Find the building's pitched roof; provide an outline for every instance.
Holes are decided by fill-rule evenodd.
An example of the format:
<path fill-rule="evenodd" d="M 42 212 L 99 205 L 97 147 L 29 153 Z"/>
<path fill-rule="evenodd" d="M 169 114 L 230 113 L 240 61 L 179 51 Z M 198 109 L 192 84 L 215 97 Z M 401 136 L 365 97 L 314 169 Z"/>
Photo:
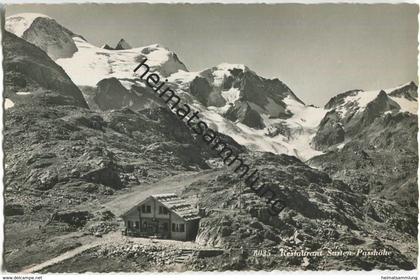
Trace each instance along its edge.
<path fill-rule="evenodd" d="M 166 207 L 170 210 L 174 212 L 179 216 L 184 219 L 188 221 L 189 220 L 199 219 L 200 217 L 197 210 L 192 207 L 191 203 L 184 199 L 179 198 L 176 194 L 170 193 L 172 194 L 163 194 L 153 195 L 151 196 L 160 202 Z"/>
<path fill-rule="evenodd" d="M 123 216 L 139 205 L 140 205 L 145 201 L 151 197 L 155 199 L 161 203 L 167 208 L 171 211 L 175 213 L 186 221 L 194 220 L 200 218 L 197 210 L 192 207 L 191 203 L 184 199 L 182 199 L 173 193 L 169 194 L 159 194 L 153 195 L 142 201 L 122 215 Z"/>

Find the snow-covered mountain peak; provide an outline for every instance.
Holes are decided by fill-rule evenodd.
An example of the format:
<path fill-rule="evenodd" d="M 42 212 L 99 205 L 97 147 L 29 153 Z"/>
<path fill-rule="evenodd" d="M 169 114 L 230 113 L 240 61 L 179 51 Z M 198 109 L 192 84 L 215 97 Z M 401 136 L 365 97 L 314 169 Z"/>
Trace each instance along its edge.
<path fill-rule="evenodd" d="M 129 85 L 137 81 L 142 73 L 141 70 L 134 74 L 133 69 L 146 58 L 146 63 L 150 68 L 151 73 L 155 71 L 166 77 L 181 70 L 187 71 L 186 67 L 178 58 L 176 54 L 164 48 L 154 45 L 124 50 L 112 50 L 96 47 L 80 37 L 74 37 L 73 39 L 78 49 L 71 58 L 58 59 L 56 62 L 66 71 L 77 85 L 90 86 L 95 86 L 100 80 L 114 77 L 118 79 L 123 80 Z"/>
<path fill-rule="evenodd" d="M 320 125 L 316 135 L 313 140 L 313 146 L 318 149 L 325 150 L 337 148 L 341 149 L 349 139 L 357 134 L 370 129 L 372 125 L 383 120 L 385 125 L 392 118 L 396 116 L 400 117 L 405 116 L 408 118 L 416 117 L 418 108 L 417 91 L 417 86 L 413 81 L 393 88 L 366 91 L 362 90 L 353 90 L 345 92 L 334 97 L 326 104 L 325 109 L 328 110 Z"/>
<path fill-rule="evenodd" d="M 411 101 L 417 101 L 418 95 L 417 89 L 418 90 L 417 86 L 415 82 L 412 81 L 410 82 L 402 85 L 396 88 L 390 89 L 388 89 L 389 95 L 393 97 L 394 98 L 404 98 Z"/>
<path fill-rule="evenodd" d="M 221 63 L 215 67 L 216 69 L 221 70 L 229 71 L 230 70 L 239 69 L 245 71 L 245 70 L 249 70 L 249 68 L 243 64 L 239 64 L 225 63 Z"/>
<path fill-rule="evenodd" d="M 400 106 L 400 110 L 414 114 L 417 114 L 417 86 L 413 81 L 396 87 L 380 90 L 371 90 L 367 91 L 361 90 L 353 90 L 337 95 L 329 101 L 325 107 L 327 109 L 334 109 L 343 117 L 348 117 L 356 113 L 363 112 L 369 103 L 378 98 L 381 93 L 385 93 L 391 101 L 395 101 Z"/>
<path fill-rule="evenodd" d="M 214 129 L 231 137 L 239 143 L 248 147 L 253 150 L 294 155 L 302 159 L 308 159 L 313 156 L 322 153 L 311 148 L 310 142 L 316 131 L 317 127 L 327 110 L 311 106 L 307 106 L 295 96 L 291 89 L 277 79 L 266 79 L 259 76 L 243 64 L 233 64 L 223 63 L 214 67 L 196 72 L 179 71 L 169 76 L 168 80 L 177 91 L 179 95 L 185 97 L 189 105 L 201 113 L 204 120 Z"/>
<path fill-rule="evenodd" d="M 8 17 L 6 20 L 5 29 L 9 31 L 44 50 L 53 60 L 60 58 L 70 57 L 78 50 L 72 38 L 78 36 L 58 23 L 53 19 L 47 16 L 40 14 L 19 14 Z"/>
<path fill-rule="evenodd" d="M 52 19 L 48 16 L 43 14 L 35 13 L 19 13 L 21 14 L 17 14 L 7 17 L 6 20 L 5 25 L 5 29 L 10 32 L 15 34 L 17 36 L 22 37 L 23 33 L 30 27 L 35 19 L 39 18 L 43 18 Z"/>
<path fill-rule="evenodd" d="M 115 48 L 115 50 L 125 50 L 133 48 L 122 38 L 117 44 Z"/>
<path fill-rule="evenodd" d="M 157 43 L 154 44 L 152 44 L 144 47 L 155 48 L 163 48 L 167 49 L 165 47 Z"/>
<path fill-rule="evenodd" d="M 102 49 L 113 50 L 113 48 L 107 44 L 105 44 L 101 46 Z"/>
<path fill-rule="evenodd" d="M 367 111 L 365 120 L 370 120 L 378 112 L 402 110 L 413 113 L 417 111 L 417 87 L 413 82 L 399 87 L 383 91 L 377 90 L 372 91 L 354 90 L 336 96 L 323 108 L 305 105 L 286 84 L 278 79 L 263 78 L 243 64 L 222 63 L 216 66 L 190 73 L 174 52 L 157 44 L 133 48 L 124 39 L 120 40 L 115 49 L 106 45 L 98 47 L 58 24 L 55 20 L 48 17 L 35 17 L 30 24 L 30 16 L 23 21 L 27 29 L 22 34 L 22 38 L 36 45 L 42 49 L 62 67 L 76 85 L 81 86 L 83 93 L 91 108 L 105 110 L 127 107 L 137 109 L 147 107 L 150 102 L 158 106 L 165 106 L 164 102 L 157 97 L 141 78 L 146 70 L 144 66 L 134 73 L 133 71 L 143 60 L 149 67 L 149 73 L 158 73 L 168 84 L 193 110 L 197 110 L 212 129 L 230 136 L 239 143 L 253 150 L 290 154 L 305 160 L 322 153 L 309 145 L 316 134 L 322 120 L 331 112 L 350 119 L 355 113 Z M 339 136 L 333 144 L 343 142 Z M 337 116 L 337 123 L 343 120 Z M 16 33 L 24 28 L 18 27 Z"/>

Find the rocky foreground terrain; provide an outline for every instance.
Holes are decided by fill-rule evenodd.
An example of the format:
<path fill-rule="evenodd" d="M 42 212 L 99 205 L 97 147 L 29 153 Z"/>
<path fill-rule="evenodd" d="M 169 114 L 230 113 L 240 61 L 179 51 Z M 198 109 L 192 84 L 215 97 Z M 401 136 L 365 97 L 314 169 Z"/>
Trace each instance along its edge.
<path fill-rule="evenodd" d="M 130 186 L 150 182 L 184 171 L 210 168 L 205 161 L 207 157 L 204 144 L 196 143 L 186 126 L 166 109 L 145 110 L 141 113 L 126 109 L 100 113 L 88 109 L 79 90 L 62 70 L 44 52 L 12 34 L 6 32 L 3 43 L 5 50 L 5 97 L 14 99 L 14 106 L 6 110 L 4 148 L 6 152 L 5 196 L 6 234 L 6 254 L 15 252 L 11 262 L 28 253 L 20 248 L 30 250 L 31 245 L 40 246 L 49 235 L 48 227 L 53 227 L 51 235 L 67 233 L 67 230 L 77 230 L 95 215 L 89 211 L 100 204 L 101 199 L 111 197 L 117 191 Z M 72 91 L 57 86 L 53 83 L 60 79 L 67 81 L 73 86 Z M 37 64 L 41 69 L 32 69 L 30 64 L 37 57 L 33 54 L 41 56 L 46 65 Z M 52 221 L 53 213 L 71 209 L 69 214 L 56 215 Z M 78 221 L 74 224 L 72 215 L 78 216 Z M 43 75 L 38 75 L 39 71 L 51 71 Z M 19 95 L 18 92 L 31 92 L 31 94 Z M 22 230 L 21 223 L 29 225 Z M 38 239 L 34 231 L 44 238 Z M 16 242 L 14 235 L 22 241 Z M 55 66 L 58 70 L 52 73 Z"/>
<path fill-rule="evenodd" d="M 261 78 L 246 67 L 222 65 L 196 73 L 189 72 L 175 54 L 155 45 L 133 50 L 125 41 L 116 45 L 118 50 L 94 48 L 81 37 L 62 27 L 54 19 L 34 19 L 25 32 L 16 32 L 22 19 L 14 17 L 3 32 L 5 120 L 4 140 L 5 162 L 5 269 L 14 273 L 51 260 L 48 266 L 40 268 L 41 272 L 233 270 L 331 270 L 414 269 L 417 263 L 417 202 L 418 198 L 417 179 L 417 85 L 411 83 L 395 89 L 373 92 L 354 90 L 336 96 L 323 108 L 308 107 L 281 81 Z M 200 139 L 158 99 L 132 75 L 133 61 L 113 61 L 121 52 L 134 61 L 146 56 L 156 70 L 212 124 L 252 167 L 260 170 L 260 177 L 287 205 L 278 216 L 271 216 L 265 201 L 253 193 L 235 173 L 224 166 Z M 205 209 L 195 242 L 155 241 L 120 236 L 121 222 L 115 209 L 124 209 L 124 197 L 145 192 L 167 190 L 174 181 L 172 189 L 184 198 L 194 198 L 197 207 Z M 94 73 L 86 78 L 72 72 L 71 59 L 77 60 L 79 51 L 92 51 L 97 66 L 105 54 L 116 77 Z M 308 252 L 384 250 L 390 253 L 385 256 L 284 256 L 281 252 Z M 164 53 L 167 60 L 158 62 L 151 60 L 153 52 Z M 67 254 L 68 258 L 55 262 L 53 258 Z M 60 39 L 51 42 L 51 34 Z"/>

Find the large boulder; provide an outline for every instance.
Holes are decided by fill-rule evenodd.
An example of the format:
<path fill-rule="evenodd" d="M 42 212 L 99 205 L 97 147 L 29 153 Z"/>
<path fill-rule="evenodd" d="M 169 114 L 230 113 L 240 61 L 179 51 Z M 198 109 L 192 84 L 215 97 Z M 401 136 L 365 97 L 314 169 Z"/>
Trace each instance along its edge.
<path fill-rule="evenodd" d="M 58 105 L 72 105 L 87 108 L 87 105 L 82 94 L 78 88 L 72 81 L 61 67 L 56 64 L 44 51 L 9 32 L 5 31 L 3 39 L 4 60 L 5 78 L 4 76 L 5 90 L 5 97 L 9 98 L 15 103 L 28 102 L 32 103 L 34 98 L 38 98 L 39 102 Z M 28 92 L 31 94 L 17 96 L 15 92 Z"/>

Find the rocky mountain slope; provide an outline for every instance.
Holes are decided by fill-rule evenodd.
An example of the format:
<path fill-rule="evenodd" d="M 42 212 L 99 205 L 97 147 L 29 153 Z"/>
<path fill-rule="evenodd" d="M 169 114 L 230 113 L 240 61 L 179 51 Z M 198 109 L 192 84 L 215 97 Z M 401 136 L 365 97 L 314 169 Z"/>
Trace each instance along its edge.
<path fill-rule="evenodd" d="M 85 225 L 87 220 L 101 219 L 101 213 L 96 213 L 102 201 L 107 200 L 114 194 L 141 183 L 152 182 L 171 175 L 190 170 L 209 169 L 206 161 L 211 153 L 203 143 L 196 141 L 185 124 L 164 107 L 159 107 L 136 112 L 127 108 L 109 111 L 93 111 L 88 108 L 79 89 L 75 86 L 62 69 L 39 48 L 12 34 L 4 32 L 5 97 L 14 104 L 6 108 L 5 115 L 4 147 L 5 155 L 5 212 L 6 216 L 5 235 L 5 262 L 8 270 L 15 271 L 32 261 L 37 261 L 60 252 L 64 246 L 78 246 L 65 240 L 47 245 L 45 241 L 79 229 Z M 22 230 L 22 223 L 27 225 Z M 33 258 L 24 257 L 33 255 Z"/>
<path fill-rule="evenodd" d="M 174 53 L 158 45 L 134 48 L 123 42 L 118 50 L 107 47 L 98 48 L 45 15 L 24 14 L 8 17 L 5 28 L 16 35 L 4 31 L 5 130 L 4 135 L 5 167 L 5 262 L 8 270 L 17 271 L 34 262 L 40 262 L 80 245 L 77 232 L 92 238 L 92 233 L 114 231 L 119 227 L 117 217 L 101 206 L 133 188 L 188 171 L 211 170 L 215 175 L 213 180 L 196 182 L 185 186 L 181 195 L 196 198 L 198 206 L 205 209 L 196 243 L 221 249 L 223 254 L 203 259 L 198 257 L 185 264 L 186 270 L 267 269 L 413 269 L 417 262 L 417 130 L 417 87 L 413 82 L 394 89 L 371 91 L 352 90 L 332 98 L 324 108 L 305 105 L 281 80 L 261 77 L 244 65 L 225 63 L 202 71 L 190 72 Z M 142 81 L 133 70 L 145 57 L 152 71 L 159 73 L 183 100 L 201 113 L 200 117 L 242 152 L 248 163 L 260 170 L 262 180 L 286 202 L 286 209 L 278 216 L 270 216 L 265 202 L 248 189 L 229 169 L 218 169 L 222 164 L 203 142 L 199 141 L 191 132 Z M 279 250 L 332 250 L 388 250 L 392 256 L 375 257 L 357 256 L 350 257 L 336 256 L 321 258 L 281 257 Z M 70 260 L 105 272 L 108 267 L 95 264 L 95 260 L 107 262 L 101 248 L 95 248 L 87 254 Z M 127 267 L 134 270 L 150 270 L 158 263 L 157 255 L 152 255 L 139 266 L 131 259 Z M 253 256 L 254 248 L 268 250 L 272 257 L 262 258 Z M 131 258 L 123 253 L 111 260 Z"/>
<path fill-rule="evenodd" d="M 103 79 L 98 82 L 95 87 L 87 86 L 80 86 L 80 88 L 83 93 L 85 99 L 91 109 L 103 111 L 117 109 L 128 108 L 132 110 L 137 110 L 149 108 L 164 107 L 166 106 L 163 100 L 156 95 L 150 88 L 139 87 L 134 85 L 130 87 L 130 89 L 125 88 L 118 79 L 113 77 Z"/>
<path fill-rule="evenodd" d="M 13 104 L 28 103 L 35 102 L 36 99 L 42 99 L 49 104 L 72 105 L 88 108 L 83 96 L 78 87 L 76 87 L 66 73 L 44 52 L 35 46 L 18 37 L 6 31 L 3 40 L 5 77 L 4 80 L 5 88 L 4 95 L 6 99 Z"/>
<path fill-rule="evenodd" d="M 418 211 L 418 181 L 417 177 L 418 161 L 418 150 L 417 135 L 418 129 L 417 106 L 417 87 L 413 82 L 395 89 L 371 92 L 351 91 L 333 98 L 325 106 L 331 110 L 321 123 L 320 127 L 314 140 L 314 144 L 328 152 L 310 159 L 310 164 L 330 174 L 333 178 L 343 180 L 355 192 L 366 195 L 369 200 L 365 207 L 367 214 L 378 223 L 387 224 L 408 233 L 416 234 Z M 388 213 L 400 209 L 407 214 L 399 216 L 410 223 L 412 228 L 408 230 L 401 222 L 396 222 Z M 393 210 L 389 209 L 385 201 L 393 202 Z"/>
<path fill-rule="evenodd" d="M 382 198 L 373 198 L 369 195 L 362 193 L 341 181 L 332 179 L 325 173 L 309 167 L 294 157 L 265 153 L 249 155 L 254 167 L 263 166 L 261 177 L 265 178 L 269 187 L 281 197 L 288 207 L 277 216 L 270 215 L 267 205 L 240 181 L 234 178 L 227 172 L 208 182 L 198 182 L 187 187 L 184 195 L 198 195 L 200 206 L 208 210 L 206 217 L 202 219 L 196 242 L 223 248 L 244 249 L 251 256 L 254 249 L 271 251 L 271 257 L 265 258 L 244 258 L 242 263 L 236 263 L 240 268 L 281 269 L 368 269 L 390 267 L 406 269 L 413 266 L 417 249 L 413 241 L 417 235 L 417 215 L 390 199 Z M 345 251 L 384 249 L 392 252 L 392 257 L 377 257 L 367 258 L 359 256 L 348 257 L 334 256 L 319 258 L 308 257 L 307 262 L 302 257 L 290 258 L 281 257 L 278 251 L 327 251 L 332 248 Z M 208 264 L 216 269 L 217 265 L 224 265 L 221 258 L 219 263 Z M 403 243 L 398 245 L 400 239 L 412 246 L 407 248 Z"/>
<path fill-rule="evenodd" d="M 407 209 L 413 216 L 417 216 L 418 187 L 417 183 L 418 151 L 417 135 L 418 129 L 417 106 L 417 87 L 413 82 L 398 88 L 371 92 L 351 91 L 331 99 L 325 107 L 332 109 L 323 120 L 314 140 L 314 145 L 324 149 L 327 153 L 310 159 L 309 163 L 327 172 L 335 178 L 341 179 L 350 185 L 353 190 L 368 194 L 374 198 L 385 198 L 397 202 L 401 208 Z"/>
<path fill-rule="evenodd" d="M 147 245 L 134 239 L 129 240 L 121 239 L 105 246 L 93 248 L 76 257 L 48 268 L 43 272 L 78 272 L 86 270 L 97 272 L 122 271 L 174 271 L 279 270 L 331 270 L 414 269 L 417 249 L 415 241 L 417 234 L 416 215 L 412 215 L 392 201 L 384 199 L 371 199 L 368 195 L 352 190 L 350 186 L 338 180 L 333 180 L 325 173 L 309 167 L 295 157 L 265 153 L 252 153 L 250 160 L 257 166 L 264 166 L 263 177 L 269 179 L 271 188 L 287 202 L 287 208 L 278 216 L 270 215 L 267 205 L 227 170 L 221 170 L 210 180 L 199 180 L 187 186 L 181 194 L 186 197 L 196 197 L 199 205 L 205 212 L 194 247 L 201 247 L 187 261 L 177 262 L 184 252 L 182 249 L 192 244 L 182 244 L 180 248 L 169 247 L 155 241 L 153 245 Z M 324 252 L 322 257 L 283 256 L 284 252 Z M 343 256 L 339 252 L 374 252 L 374 250 L 388 252 L 386 256 L 359 255 Z M 123 260 L 123 265 L 115 265 Z"/>

